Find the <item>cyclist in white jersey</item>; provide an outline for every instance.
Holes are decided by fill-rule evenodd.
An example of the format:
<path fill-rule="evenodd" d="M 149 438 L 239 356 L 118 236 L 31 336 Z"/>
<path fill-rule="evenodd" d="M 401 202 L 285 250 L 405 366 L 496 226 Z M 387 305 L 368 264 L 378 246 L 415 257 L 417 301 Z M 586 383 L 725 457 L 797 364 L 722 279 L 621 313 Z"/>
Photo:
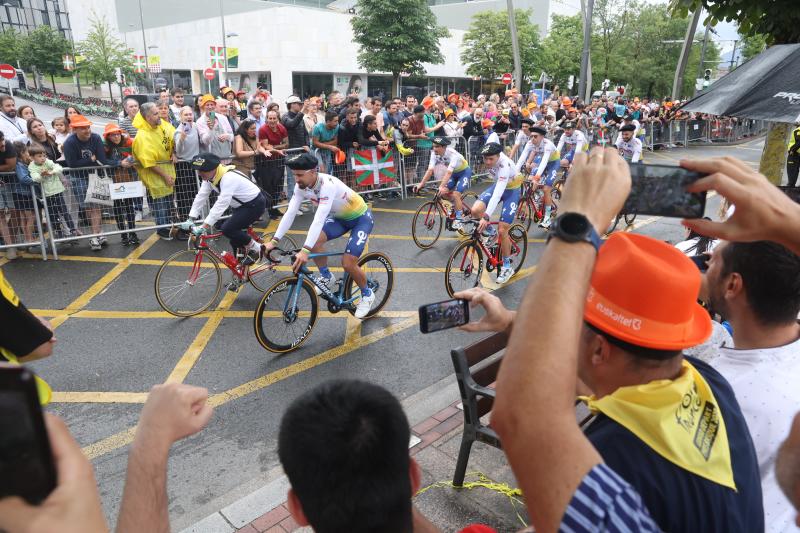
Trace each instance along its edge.
<path fill-rule="evenodd" d="M 572 162 L 575 154 L 584 151 L 588 151 L 589 144 L 584 134 L 579 130 L 577 130 L 574 122 L 567 122 L 564 126 L 565 130 L 560 139 L 556 149 L 561 155 L 561 166 L 571 168 Z"/>
<path fill-rule="evenodd" d="M 631 163 L 641 162 L 642 150 L 642 144 L 640 140 L 634 137 L 636 126 L 631 123 L 620 128 L 620 134 L 615 144 L 621 156 L 627 161 Z"/>
<path fill-rule="evenodd" d="M 523 118 L 521 121 L 521 128 L 516 135 L 515 142 L 509 155 L 512 160 L 515 159 L 515 155 L 519 155 L 518 164 L 521 159 L 524 165 L 523 155 L 528 146 L 527 147 L 530 134 L 530 128 L 534 125 L 534 121 L 529 118 Z"/>
<path fill-rule="evenodd" d="M 529 174 L 529 180 L 537 183 L 541 182 L 543 186 L 545 207 L 545 215 L 539 225 L 545 229 L 549 228 L 551 222 L 550 217 L 552 209 L 552 200 L 550 192 L 556 178 L 556 174 L 560 164 L 560 153 L 554 144 L 544 136 L 548 133 L 544 128 L 537 126 L 531 129 L 531 150 L 526 161 L 526 169 Z"/>
<path fill-rule="evenodd" d="M 355 318 L 364 318 L 368 313 L 375 299 L 375 295 L 368 287 L 365 273 L 358 264 L 358 260 L 364 249 L 374 224 L 372 214 L 362 197 L 334 176 L 318 172 L 318 159 L 309 153 L 303 153 L 287 159 L 286 165 L 293 173 L 295 180 L 294 193 L 271 242 L 265 245 L 265 254 L 273 249 L 291 227 L 301 202 L 308 201 L 317 204 L 317 209 L 302 249 L 297 255 L 293 268 L 296 273 L 307 262 L 310 253 L 322 253 L 326 242 L 351 232 L 342 259 L 342 266 L 360 288 L 362 296 L 356 308 Z M 336 280 L 327 265 L 327 257 L 322 256 L 313 258 L 320 271 L 321 280 L 331 291 L 335 290 Z M 314 287 L 319 295 L 320 290 Z"/>
<path fill-rule="evenodd" d="M 515 165 L 511 159 L 503 153 L 503 147 L 498 143 L 490 143 L 483 146 L 481 150 L 485 165 L 489 174 L 496 182 L 486 189 L 472 207 L 472 215 L 476 218 L 480 218 L 479 229 L 482 233 L 487 228 L 490 218 L 498 204 L 502 201 L 503 205 L 499 223 L 500 246 L 503 257 L 503 264 L 496 282 L 502 284 L 509 280 L 514 272 L 510 259 L 511 249 L 511 243 L 508 232 L 518 209 L 520 198 L 520 187 L 524 178 L 517 173 Z"/>
<path fill-rule="evenodd" d="M 433 147 L 428 168 L 420 183 L 413 187 L 414 194 L 418 192 L 432 176 L 436 164 L 444 165 L 447 169 L 440 183 L 439 190 L 440 195 L 446 197 L 452 196 L 455 206 L 455 218 L 452 224 L 453 231 L 461 229 L 463 211 L 462 194 L 470 185 L 472 171 L 466 160 L 460 153 L 450 146 L 450 140 L 446 137 L 434 137 L 432 141 Z"/>

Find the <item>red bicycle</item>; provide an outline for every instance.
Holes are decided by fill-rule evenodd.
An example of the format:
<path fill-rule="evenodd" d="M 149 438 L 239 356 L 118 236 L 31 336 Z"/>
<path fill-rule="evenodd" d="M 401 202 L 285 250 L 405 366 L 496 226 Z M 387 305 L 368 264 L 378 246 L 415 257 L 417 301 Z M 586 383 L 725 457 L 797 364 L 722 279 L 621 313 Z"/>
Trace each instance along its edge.
<path fill-rule="evenodd" d="M 443 224 L 446 230 L 453 231 L 452 224 L 455 219 L 454 202 L 444 200 L 436 187 L 434 198 L 430 201 L 424 203 L 419 207 L 414 215 L 412 223 L 412 237 L 416 245 L 422 249 L 427 249 L 433 246 L 440 236 Z M 464 218 L 469 216 L 471 207 L 478 198 L 474 192 L 467 191 L 462 194 L 463 212 Z M 465 237 L 469 232 L 459 231 Z M 433 188 L 423 188 L 429 192 Z"/>
<path fill-rule="evenodd" d="M 455 249 L 448 260 L 445 275 L 446 290 L 452 299 L 454 293 L 474 287 L 479 285 L 484 266 L 483 257 L 487 256 L 485 265 L 488 272 L 496 270 L 498 277 L 503 261 L 497 235 L 491 238 L 485 243 L 478 230 L 478 220 L 469 220 L 463 224 L 473 226 L 470 238 L 460 243 Z M 527 232 L 521 224 L 513 224 L 509 229 L 509 234 L 511 241 L 511 260 L 515 274 L 521 269 L 526 256 L 528 243 L 527 238 Z M 498 225 L 498 222 L 490 222 L 489 225 Z"/>
<path fill-rule="evenodd" d="M 532 222 L 539 223 L 544 219 L 546 207 L 544 201 L 544 194 L 543 185 L 530 182 L 526 180 L 523 184 L 519 207 L 517 211 L 516 218 L 517 223 L 521 224 L 526 230 L 530 230 Z M 551 190 L 551 197 L 552 203 L 551 218 L 555 218 L 556 215 L 558 202 L 561 197 L 561 188 L 564 182 L 559 180 Z"/>
<path fill-rule="evenodd" d="M 220 252 L 212 246 L 222 236 L 222 232 L 210 234 L 192 235 L 188 243 L 188 249 L 177 252 L 164 261 L 155 278 L 155 294 L 159 305 L 170 314 L 183 317 L 193 316 L 206 310 L 217 300 L 222 286 L 222 274 L 220 263 L 228 268 L 233 276 L 227 286 L 228 290 L 235 291 L 248 282 L 259 292 L 263 292 L 277 280 L 277 264 L 264 257 L 250 265 L 243 264 L 234 254 L 227 250 Z M 290 237 L 284 236 L 278 245 L 281 249 L 293 249 L 298 247 Z M 273 234 L 261 235 L 249 226 L 248 231 L 249 236 L 258 242 L 262 242 L 263 238 L 269 239 Z"/>

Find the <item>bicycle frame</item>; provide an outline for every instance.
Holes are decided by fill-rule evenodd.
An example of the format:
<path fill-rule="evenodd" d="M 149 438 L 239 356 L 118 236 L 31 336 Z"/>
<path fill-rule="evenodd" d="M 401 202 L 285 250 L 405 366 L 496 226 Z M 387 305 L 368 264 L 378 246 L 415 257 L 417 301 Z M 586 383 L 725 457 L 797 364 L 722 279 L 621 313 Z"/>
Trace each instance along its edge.
<path fill-rule="evenodd" d="M 345 272 L 341 281 L 339 290 L 335 293 L 330 290 L 327 286 L 319 282 L 306 265 L 303 265 L 297 274 L 299 282 L 295 286 L 284 306 L 284 314 L 286 315 L 290 310 L 295 308 L 303 284 L 303 280 L 307 279 L 321 291 L 320 297 L 324 300 L 330 302 L 335 306 L 344 308 L 352 305 L 361 296 L 357 295 L 348 299 L 344 299 L 344 292 L 350 280 L 350 274 Z M 326 252 L 322 253 L 313 253 L 309 254 L 309 260 L 318 257 L 322 257 L 343 256 L 345 252 Z M 293 263 L 296 256 L 292 256 Z"/>
<path fill-rule="evenodd" d="M 492 254 L 491 250 L 486 247 L 478 232 L 478 227 L 476 223 L 472 235 L 471 240 L 479 246 L 485 255 L 488 264 L 495 268 L 503 262 L 501 248 L 501 246 L 498 246 L 495 254 Z M 519 252 L 519 246 L 509 237 L 511 244 L 511 254 L 512 256 Z M 460 268 L 463 270 L 466 259 L 466 253 L 462 258 Z M 489 222 L 489 225 L 499 225 L 499 222 Z M 498 235 L 498 245 L 499 243 L 499 233 Z"/>
<path fill-rule="evenodd" d="M 236 267 L 232 267 L 222 258 L 222 254 L 216 251 L 210 244 L 211 241 L 215 241 L 223 236 L 223 232 L 218 232 L 211 234 L 202 234 L 198 236 L 192 236 L 189 241 L 189 246 L 194 246 L 196 252 L 194 266 L 189 278 L 189 283 L 193 283 L 198 279 L 203 257 L 203 253 L 206 251 L 216 258 L 218 262 L 228 268 L 239 281 L 243 281 L 246 277 L 249 266 L 245 265 L 238 261 Z M 249 236 L 257 242 L 261 242 L 261 236 L 257 234 L 253 228 L 249 227 L 247 231 Z M 272 266 L 267 267 L 272 269 Z"/>

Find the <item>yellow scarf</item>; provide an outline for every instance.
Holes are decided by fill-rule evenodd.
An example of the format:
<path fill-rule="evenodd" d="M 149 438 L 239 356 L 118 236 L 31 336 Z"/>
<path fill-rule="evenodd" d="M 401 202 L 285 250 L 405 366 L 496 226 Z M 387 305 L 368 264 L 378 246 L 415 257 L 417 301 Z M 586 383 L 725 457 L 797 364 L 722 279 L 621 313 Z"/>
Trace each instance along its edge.
<path fill-rule="evenodd" d="M 218 165 L 215 176 L 212 180 L 212 185 L 217 188 L 219 188 L 219 183 L 224 174 L 231 170 L 235 169 L 235 165 Z"/>
<path fill-rule="evenodd" d="M 593 412 L 601 412 L 629 430 L 665 459 L 686 470 L 711 481 L 736 490 L 732 470 L 729 446 L 726 429 L 716 398 L 702 375 L 688 362 L 683 360 L 681 375 L 676 380 L 658 380 L 642 385 L 619 388 L 612 394 L 598 400 L 593 397 L 581 397 Z"/>

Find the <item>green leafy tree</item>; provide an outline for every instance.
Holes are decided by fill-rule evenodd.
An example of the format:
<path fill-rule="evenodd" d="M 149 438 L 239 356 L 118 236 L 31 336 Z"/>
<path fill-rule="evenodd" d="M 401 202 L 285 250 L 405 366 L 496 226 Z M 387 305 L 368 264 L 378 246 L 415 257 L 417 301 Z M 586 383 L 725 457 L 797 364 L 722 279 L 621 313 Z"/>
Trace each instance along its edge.
<path fill-rule="evenodd" d="M 17 66 L 16 65 L 20 59 L 20 47 L 22 39 L 22 35 L 11 28 L 0 33 L 0 63 L 5 63 Z"/>
<path fill-rule="evenodd" d="M 436 18 L 425 0 L 358 0 L 355 7 L 357 13 L 350 19 L 355 41 L 359 46 L 358 65 L 370 72 L 391 72 L 393 78 L 392 91 L 394 97 L 399 93 L 400 74 L 425 75 L 424 63 L 439 64 L 444 62 L 444 57 L 439 48 L 440 39 L 450 36 L 448 29 L 436 24 Z"/>
<path fill-rule="evenodd" d="M 614 81 L 613 64 L 619 58 L 618 51 L 624 47 L 627 36 L 630 30 L 630 22 L 638 7 L 633 0 L 596 0 L 594 8 L 593 23 L 594 33 L 592 45 L 593 73 L 601 79 L 609 79 Z"/>
<path fill-rule="evenodd" d="M 743 60 L 746 61 L 762 52 L 766 47 L 766 38 L 760 34 L 753 34 L 755 35 L 741 36 L 742 40 L 740 44 L 741 48 L 741 55 Z"/>
<path fill-rule="evenodd" d="M 112 83 L 117 80 L 116 69 L 120 69 L 125 76 L 133 75 L 132 50 L 126 48 L 114 35 L 108 23 L 105 18 L 99 19 L 93 11 L 90 20 L 90 30 L 85 40 L 79 43 L 77 47 L 80 53 L 86 57 L 82 64 L 82 69 L 96 80 L 107 83 L 110 97 L 113 102 Z"/>
<path fill-rule="evenodd" d="M 49 26 L 45 25 L 36 28 L 22 39 L 20 51 L 20 61 L 26 66 L 31 67 L 35 66 L 39 72 L 50 76 L 54 91 L 56 91 L 54 76 L 64 74 L 63 63 L 63 55 L 67 54 L 70 49 L 70 44 L 61 33 Z"/>
<path fill-rule="evenodd" d="M 463 38 L 460 59 L 466 65 L 468 74 L 493 80 L 506 72 L 514 72 L 513 52 L 507 11 L 483 11 L 475 14 L 468 29 Z M 514 10 L 520 53 L 520 58 L 523 75 L 533 73 L 536 68 L 541 66 L 542 49 L 539 40 L 539 27 L 531 22 L 531 10 Z"/>
<path fill-rule="evenodd" d="M 796 0 L 749 0 L 745 2 L 738 0 L 672 0 L 674 13 L 684 15 L 702 8 L 708 13 L 708 19 L 713 22 L 723 20 L 737 22 L 740 34 L 747 37 L 763 36 L 767 45 L 800 43 L 800 12 Z M 760 162 L 760 171 L 776 184 L 781 182 L 786 159 L 786 150 L 785 141 L 789 133 L 789 124 L 771 123 Z"/>
<path fill-rule="evenodd" d="M 569 76 L 574 75 L 575 79 L 579 78 L 583 38 L 583 18 L 580 13 L 573 16 L 567 16 L 554 14 L 551 19 L 550 30 L 547 36 L 542 41 L 542 68 L 556 84 L 563 87 L 567 85 Z"/>

